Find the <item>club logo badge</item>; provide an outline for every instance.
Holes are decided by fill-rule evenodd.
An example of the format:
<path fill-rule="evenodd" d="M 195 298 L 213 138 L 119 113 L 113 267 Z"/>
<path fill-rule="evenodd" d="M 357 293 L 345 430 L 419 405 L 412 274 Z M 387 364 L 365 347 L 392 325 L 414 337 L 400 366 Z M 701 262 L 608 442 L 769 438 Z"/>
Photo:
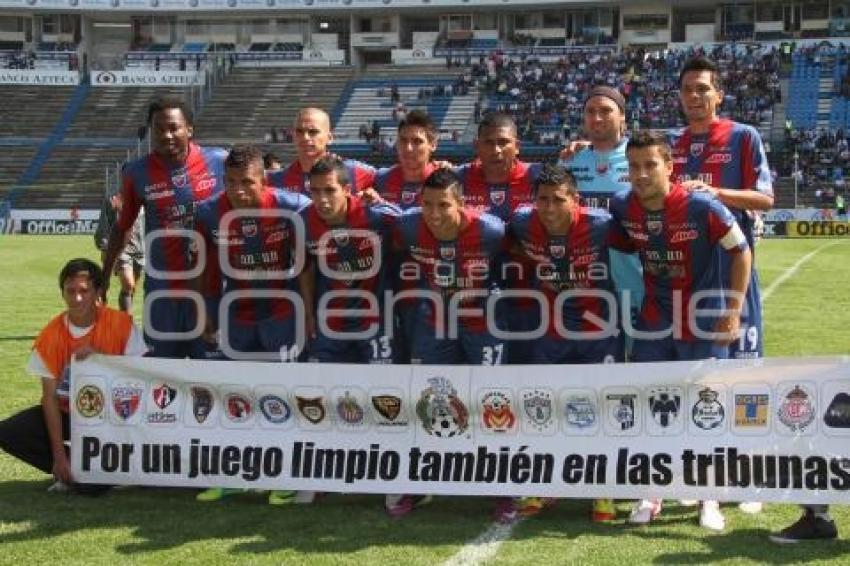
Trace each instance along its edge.
<path fill-rule="evenodd" d="M 465 433 L 469 424 L 469 411 L 458 396 L 455 388 L 448 378 L 440 376 L 427 379 L 429 386 L 422 391 L 416 405 L 415 411 L 425 431 L 430 435 L 443 438 L 456 436 Z"/>
<path fill-rule="evenodd" d="M 417 192 L 413 191 L 408 191 L 406 190 L 401 192 L 401 200 L 402 204 L 407 205 L 411 205 L 415 203 L 417 196 Z"/>
<path fill-rule="evenodd" d="M 95 418 L 102 414 L 104 406 L 104 395 L 100 388 L 94 385 L 88 384 L 80 388 L 77 394 L 76 401 L 76 407 L 79 414 L 86 418 Z"/>
<path fill-rule="evenodd" d="M 239 393 L 230 393 L 225 396 L 224 400 L 225 414 L 229 420 L 235 423 L 245 423 L 252 415 L 252 407 L 250 399 L 244 395 Z"/>
<path fill-rule="evenodd" d="M 209 416 L 214 406 L 214 398 L 212 393 L 208 388 L 199 386 L 191 386 L 190 393 L 192 397 L 192 414 L 198 424 L 203 424 Z"/>
<path fill-rule="evenodd" d="M 142 397 L 144 391 L 142 387 L 132 384 L 121 384 L 119 385 L 113 385 L 111 392 L 112 404 L 115 414 L 121 419 L 126 421 L 135 415 L 140 405 Z"/>
<path fill-rule="evenodd" d="M 534 430 L 538 432 L 543 432 L 552 427 L 554 423 L 553 418 L 553 409 L 554 405 L 552 393 L 548 390 L 544 389 L 531 389 L 523 392 L 523 412 L 526 424 Z"/>
<path fill-rule="evenodd" d="M 323 401 L 323 397 L 313 397 L 311 398 L 296 396 L 296 401 L 297 407 L 301 415 L 309 422 L 315 425 L 321 423 L 325 418 L 326 414 Z"/>
<path fill-rule="evenodd" d="M 361 425 L 364 421 L 365 412 L 355 396 L 351 395 L 349 391 L 346 391 L 345 394 L 337 399 L 336 410 L 338 416 L 341 421 L 349 425 Z"/>
<path fill-rule="evenodd" d="M 735 394 L 735 426 L 740 427 L 764 427 L 767 425 L 769 402 L 769 395 L 765 394 Z"/>
<path fill-rule="evenodd" d="M 167 384 L 163 383 L 152 389 L 152 395 L 155 405 L 161 409 L 164 409 L 170 405 L 176 398 L 177 394 L 177 390 Z"/>
<path fill-rule="evenodd" d="M 558 245 L 552 244 L 554 245 L 550 245 L 550 254 L 553 258 L 560 259 L 564 257 L 566 253 L 566 245 Z"/>
<path fill-rule="evenodd" d="M 629 393 L 606 394 L 606 400 L 609 416 L 615 427 L 622 431 L 630 430 L 634 428 L 636 415 L 635 408 L 635 403 L 637 395 Z"/>
<path fill-rule="evenodd" d="M 508 395 L 502 391 L 492 391 L 486 393 L 482 399 L 482 420 L 484 428 L 490 431 L 502 433 L 511 431 L 516 425 L 516 416 L 512 408 L 512 404 Z"/>
<path fill-rule="evenodd" d="M 702 155 L 705 149 L 705 142 L 693 142 L 690 146 L 690 154 L 694 157 L 698 157 Z"/>
<path fill-rule="evenodd" d="M 718 428 L 723 424 L 725 417 L 725 409 L 718 399 L 719 393 L 707 387 L 698 392 L 699 399 L 693 406 L 691 414 L 693 423 L 699 428 L 705 430 L 712 430 Z"/>
<path fill-rule="evenodd" d="M 777 417 L 781 423 L 787 427 L 793 432 L 803 431 L 807 427 L 814 421 L 816 412 L 812 402 L 812 395 L 799 385 L 795 385 L 793 389 L 787 393 L 780 403 L 777 413 Z"/>
<path fill-rule="evenodd" d="M 492 190 L 490 193 L 490 199 L 492 204 L 496 206 L 500 206 L 504 204 L 506 200 L 506 190 Z"/>
<path fill-rule="evenodd" d="M 333 232 L 333 238 L 336 243 L 339 247 L 343 247 L 347 246 L 350 240 L 348 231 L 342 230 L 337 230 Z"/>
<path fill-rule="evenodd" d="M 850 394 L 843 392 L 836 394 L 828 406 L 824 416 L 824 423 L 831 428 L 850 428 Z"/>
<path fill-rule="evenodd" d="M 188 182 L 188 176 L 185 171 L 180 171 L 174 173 L 171 178 L 172 185 L 176 188 L 182 188 L 186 186 Z"/>
<path fill-rule="evenodd" d="M 441 246 L 439 252 L 440 250 L 440 255 L 442 259 L 449 261 L 454 260 L 456 256 L 456 248 L 453 246 Z"/>
<path fill-rule="evenodd" d="M 657 424 L 663 428 L 668 428 L 678 419 L 681 405 L 681 392 L 676 388 L 661 387 L 650 390 L 648 402 L 650 413 Z"/>
<path fill-rule="evenodd" d="M 663 226 L 663 222 L 660 220 L 647 220 L 646 223 L 647 229 L 650 234 L 657 236 L 662 233 Z"/>
<path fill-rule="evenodd" d="M 596 424 L 596 409 L 593 402 L 587 395 L 572 395 L 567 398 L 565 404 L 565 412 L 567 425 L 575 428 L 584 429 L 592 427 Z"/>
<path fill-rule="evenodd" d="M 258 401 L 260 412 L 267 421 L 273 424 L 282 424 L 286 422 L 290 419 L 292 412 L 290 406 L 284 399 L 279 396 L 271 394 L 267 394 L 260 397 Z"/>
<path fill-rule="evenodd" d="M 243 235 L 247 238 L 251 238 L 256 236 L 258 232 L 258 227 L 256 221 L 252 220 L 246 220 L 242 222 L 242 231 Z"/>
<path fill-rule="evenodd" d="M 376 396 L 372 396 L 371 401 L 373 407 L 381 417 L 390 423 L 396 424 L 395 423 L 401 413 L 402 401 L 400 397 L 389 395 L 380 395 Z"/>

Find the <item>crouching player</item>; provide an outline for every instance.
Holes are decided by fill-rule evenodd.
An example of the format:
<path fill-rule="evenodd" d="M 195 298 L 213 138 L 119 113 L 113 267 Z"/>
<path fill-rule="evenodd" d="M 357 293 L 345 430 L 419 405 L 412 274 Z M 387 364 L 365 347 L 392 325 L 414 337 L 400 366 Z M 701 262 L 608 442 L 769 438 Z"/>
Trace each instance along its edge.
<path fill-rule="evenodd" d="M 642 131 L 631 139 L 626 147 L 632 191 L 617 194 L 609 207 L 614 219 L 611 235 L 611 245 L 623 251 L 638 253 L 643 267 L 645 290 L 645 297 L 637 320 L 631 359 L 636 362 L 695 360 L 728 357 L 728 346 L 738 335 L 740 314 L 750 275 L 752 257 L 746 238 L 729 210 L 717 199 L 706 193 L 690 193 L 680 185 L 671 185 L 669 180 L 673 167 L 670 147 L 662 136 Z M 700 526 L 713 530 L 722 530 L 726 525 L 717 501 L 704 501 L 700 513 Z M 661 501 L 647 499 L 640 502 L 631 515 L 630 522 L 641 524 L 650 522 L 661 511 Z M 728 288 L 724 288 L 723 275 L 719 267 L 718 254 L 729 254 L 731 269 Z M 706 295 L 704 300 L 693 300 L 695 295 Z M 675 318 L 677 307 L 680 315 Z"/>

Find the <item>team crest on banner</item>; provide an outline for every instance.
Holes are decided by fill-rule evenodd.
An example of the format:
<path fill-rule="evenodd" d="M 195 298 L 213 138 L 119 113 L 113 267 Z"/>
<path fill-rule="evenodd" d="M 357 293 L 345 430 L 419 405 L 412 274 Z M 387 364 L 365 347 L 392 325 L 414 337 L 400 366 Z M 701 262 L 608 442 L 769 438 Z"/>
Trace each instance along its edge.
<path fill-rule="evenodd" d="M 80 415 L 86 419 L 102 419 L 104 410 L 104 395 L 102 389 L 96 385 L 88 383 L 80 387 L 77 393 L 75 403 L 77 411 Z"/>
<path fill-rule="evenodd" d="M 194 385 L 189 387 L 189 392 L 192 400 L 191 407 L 192 417 L 197 424 L 204 424 L 212 412 L 215 405 L 214 397 L 212 391 L 207 387 L 198 385 Z"/>
<path fill-rule="evenodd" d="M 776 413 L 777 420 L 782 426 L 776 427 L 779 433 L 796 433 L 810 432 L 815 427 L 810 427 L 814 422 L 816 413 L 814 389 L 808 385 L 797 383 L 789 390 L 785 390 L 778 398 L 778 407 Z"/>
<path fill-rule="evenodd" d="M 111 402 L 114 415 L 117 417 L 116 422 L 121 423 L 130 423 L 138 413 L 144 393 L 144 388 L 142 384 L 133 382 L 113 382 L 111 389 Z"/>
<path fill-rule="evenodd" d="M 824 401 L 829 400 L 823 416 L 823 422 L 826 427 L 825 432 L 831 435 L 850 435 L 850 383 L 843 383 L 839 381 L 834 381 L 824 384 Z"/>
<path fill-rule="evenodd" d="M 765 434 L 769 429 L 769 421 L 771 398 L 772 393 L 769 387 L 757 385 L 746 386 L 739 385 L 734 388 L 734 420 L 732 424 L 733 430 L 739 434 Z"/>
<path fill-rule="evenodd" d="M 285 423 L 291 419 L 292 411 L 289 405 L 285 399 L 275 394 L 267 394 L 259 397 L 258 402 L 259 409 L 265 420 L 269 423 L 277 425 Z"/>
<path fill-rule="evenodd" d="M 146 419 L 149 424 L 172 424 L 178 422 L 179 392 L 177 388 L 165 382 L 155 382 L 150 390 L 150 400 L 153 406 L 148 405 L 152 410 L 148 412 Z"/>
<path fill-rule="evenodd" d="M 310 430 L 327 429 L 331 426 L 330 420 L 327 413 L 325 391 L 319 388 L 297 388 L 294 394 L 295 408 L 296 406 L 299 425 Z"/>
<path fill-rule="evenodd" d="M 244 424 L 249 422 L 253 415 L 253 411 L 252 402 L 249 396 L 241 392 L 231 392 L 223 395 L 223 412 L 227 420 L 233 424 Z"/>
<path fill-rule="evenodd" d="M 640 407 L 638 403 L 639 396 L 636 390 L 628 389 L 606 390 L 603 397 L 605 404 L 605 431 L 614 436 L 635 435 L 640 432 Z"/>
<path fill-rule="evenodd" d="M 469 425 L 469 411 L 457 394 L 457 391 L 449 379 L 441 376 L 427 378 L 430 387 L 423 389 L 417 402 L 415 411 L 423 428 L 429 435 L 442 438 L 448 438 L 464 434 L 467 430 Z"/>
<path fill-rule="evenodd" d="M 564 411 L 564 432 L 569 435 L 592 435 L 598 431 L 599 423 L 599 418 L 596 393 L 588 389 L 576 389 L 561 392 L 561 405 Z"/>
<path fill-rule="evenodd" d="M 530 433 L 534 433 L 551 434 L 554 430 L 555 426 L 554 409 L 554 396 L 551 390 L 544 388 L 530 388 L 522 391 L 522 410 L 524 430 Z"/>
<path fill-rule="evenodd" d="M 367 424 L 365 406 L 365 395 L 361 392 L 352 388 L 335 389 L 332 393 L 332 399 L 334 399 L 337 424 L 344 429 L 363 429 Z"/>
<path fill-rule="evenodd" d="M 162 383 L 152 388 L 152 396 L 154 404 L 161 409 L 167 408 L 177 397 L 177 389 L 168 385 L 169 384 Z"/>
<path fill-rule="evenodd" d="M 683 392 L 681 388 L 670 386 L 661 386 L 648 389 L 647 406 L 650 418 L 647 427 L 650 433 L 658 435 L 673 434 L 680 434 L 683 428 L 683 421 L 681 414 Z"/>
<path fill-rule="evenodd" d="M 490 193 L 490 199 L 492 204 L 496 206 L 500 206 L 504 204 L 506 200 L 506 190 L 492 190 Z"/>
<path fill-rule="evenodd" d="M 704 431 L 722 431 L 725 420 L 725 409 L 720 400 L 720 392 L 708 386 L 697 389 L 697 400 L 693 405 L 691 412 L 691 420 L 696 429 Z"/>
<path fill-rule="evenodd" d="M 485 391 L 481 396 L 481 424 L 483 432 L 501 433 L 512 432 L 516 430 L 517 421 L 511 398 L 513 393 L 509 390 L 503 389 Z"/>
<path fill-rule="evenodd" d="M 381 392 L 373 391 L 371 397 L 371 405 L 374 409 L 373 414 L 373 420 L 380 430 L 388 430 L 401 431 L 409 425 L 409 420 L 405 412 L 402 398 L 404 394 L 403 392 L 394 390 L 388 390 Z"/>

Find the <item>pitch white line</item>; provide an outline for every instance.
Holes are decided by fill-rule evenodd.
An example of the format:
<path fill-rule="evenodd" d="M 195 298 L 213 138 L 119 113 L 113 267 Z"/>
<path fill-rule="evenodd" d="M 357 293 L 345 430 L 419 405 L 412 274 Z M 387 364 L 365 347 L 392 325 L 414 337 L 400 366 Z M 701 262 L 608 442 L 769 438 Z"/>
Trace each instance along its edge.
<path fill-rule="evenodd" d="M 778 287 L 790 278 L 807 262 L 819 252 L 827 248 L 841 243 L 841 240 L 837 240 L 825 244 L 813 250 L 799 259 L 792 266 L 787 269 L 775 280 L 765 290 L 762 295 L 762 302 L 766 301 L 775 291 Z"/>
<path fill-rule="evenodd" d="M 514 528 L 522 519 L 518 519 L 509 523 L 504 523 L 495 522 L 484 532 L 475 539 L 466 544 L 453 556 L 445 562 L 443 566 L 472 566 L 482 564 L 496 555 L 502 543 L 509 539 Z"/>

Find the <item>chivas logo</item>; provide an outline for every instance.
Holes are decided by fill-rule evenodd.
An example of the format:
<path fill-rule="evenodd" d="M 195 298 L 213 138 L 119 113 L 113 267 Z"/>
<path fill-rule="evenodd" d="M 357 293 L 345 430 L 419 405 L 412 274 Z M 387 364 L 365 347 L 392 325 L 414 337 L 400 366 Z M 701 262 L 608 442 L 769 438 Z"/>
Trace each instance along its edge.
<path fill-rule="evenodd" d="M 718 399 L 719 393 L 707 387 L 699 391 L 699 401 L 693 406 L 691 415 L 694 423 L 698 428 L 705 430 L 710 430 L 720 427 L 724 421 L 725 415 L 725 409 Z"/>
<path fill-rule="evenodd" d="M 103 412 L 104 404 L 104 395 L 100 388 L 94 385 L 88 384 L 79 389 L 76 399 L 76 407 L 79 414 L 86 418 L 93 418 L 99 416 Z"/>
<path fill-rule="evenodd" d="M 359 403 L 356 397 L 352 396 L 347 390 L 344 395 L 337 400 L 336 409 L 337 414 L 341 421 L 350 425 L 359 425 L 363 423 L 365 414 L 364 410 Z"/>
<path fill-rule="evenodd" d="M 415 409 L 417 415 L 425 431 L 432 436 L 441 437 L 453 437 L 464 433 L 468 428 L 469 414 L 468 410 L 458 396 L 456 390 L 450 380 L 444 377 L 432 377 L 427 380 L 430 385 L 422 391 Z"/>
<path fill-rule="evenodd" d="M 396 396 L 386 395 L 380 395 L 371 397 L 372 405 L 379 414 L 388 421 L 395 421 L 401 413 L 401 398 Z"/>
<path fill-rule="evenodd" d="M 779 420 L 792 431 L 796 432 L 803 430 L 814 421 L 815 415 L 815 409 L 811 400 L 812 395 L 799 385 L 795 385 L 793 389 L 785 395 L 777 411 L 777 416 Z"/>
<path fill-rule="evenodd" d="M 296 403 L 299 411 L 304 417 L 308 421 L 313 424 L 318 424 L 323 421 L 326 415 L 322 397 L 305 398 L 307 397 L 296 396 Z"/>
<path fill-rule="evenodd" d="M 500 206 L 504 204 L 506 199 L 506 190 L 492 190 L 490 193 L 490 199 L 492 204 L 496 206 Z"/>
<path fill-rule="evenodd" d="M 663 428 L 669 427 L 674 421 L 678 419 L 681 403 L 681 393 L 675 388 L 657 388 L 650 391 L 648 402 L 651 415 L 657 424 Z"/>
<path fill-rule="evenodd" d="M 155 405 L 161 409 L 164 409 L 170 405 L 175 399 L 177 395 L 177 390 L 164 383 L 152 389 L 152 397 Z"/>
<path fill-rule="evenodd" d="M 199 424 L 203 424 L 211 413 L 214 405 L 214 398 L 211 391 L 207 387 L 194 386 L 190 388 L 190 393 L 192 397 L 192 412 L 195 419 Z"/>
<path fill-rule="evenodd" d="M 482 400 L 482 421 L 485 428 L 494 432 L 507 432 L 514 428 L 516 424 L 516 416 L 512 408 L 510 399 L 506 393 L 499 391 L 493 391 L 485 394 Z"/>
<path fill-rule="evenodd" d="M 239 393 L 229 393 L 224 400 L 225 414 L 229 420 L 235 423 L 242 423 L 247 421 L 252 415 L 252 410 L 251 401 L 246 396 Z"/>
<path fill-rule="evenodd" d="M 143 388 L 132 384 L 122 384 L 120 385 L 113 385 L 111 393 L 113 410 L 118 417 L 126 421 L 136 414 L 140 404 L 143 393 Z"/>

